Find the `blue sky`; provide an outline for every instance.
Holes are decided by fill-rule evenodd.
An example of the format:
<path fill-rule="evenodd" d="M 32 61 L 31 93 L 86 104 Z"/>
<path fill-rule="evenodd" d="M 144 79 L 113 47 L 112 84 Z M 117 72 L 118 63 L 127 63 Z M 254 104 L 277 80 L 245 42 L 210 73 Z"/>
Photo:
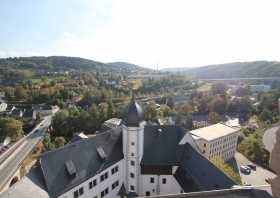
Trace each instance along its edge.
<path fill-rule="evenodd" d="M 155 67 L 158 61 L 160 68 L 167 67 L 200 66 L 202 65 L 240 61 L 265 60 L 280 60 L 280 31 L 279 22 L 280 14 L 279 10 L 280 4 L 279 0 L 163 0 L 23 0 L 2 0 L 0 6 L 0 57 L 41 55 L 45 56 L 54 55 L 79 56 L 105 62 L 120 61 L 125 61 L 149 67 Z"/>

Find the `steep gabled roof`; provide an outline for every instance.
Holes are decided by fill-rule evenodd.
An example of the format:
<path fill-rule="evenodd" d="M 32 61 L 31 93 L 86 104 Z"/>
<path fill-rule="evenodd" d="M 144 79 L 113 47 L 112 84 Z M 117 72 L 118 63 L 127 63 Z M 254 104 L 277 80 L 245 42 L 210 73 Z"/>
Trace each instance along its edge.
<path fill-rule="evenodd" d="M 76 186 L 119 161 L 123 158 L 122 145 L 121 128 L 116 128 L 100 134 L 99 134 L 94 137 L 77 141 L 62 148 L 54 151 L 43 154 L 40 159 L 40 163 L 47 189 L 51 196 L 56 197 Z M 102 148 L 102 149 L 106 155 L 106 159 L 101 159 L 97 151 L 97 148 Z M 75 170 L 75 174 L 72 174 L 73 170 Z M 69 173 L 70 170 L 71 176 Z"/>
<path fill-rule="evenodd" d="M 180 140 L 184 137 L 185 132 L 180 128 L 173 125 L 162 125 L 160 126 L 146 126 L 144 129 L 144 153 L 142 158 L 141 165 L 178 165 L 179 161 L 178 154 L 178 149 Z"/>
<path fill-rule="evenodd" d="M 180 171 L 185 174 L 184 177 L 187 178 L 187 182 L 191 178 L 198 188 L 200 190 L 205 190 L 226 189 L 230 188 L 237 184 L 233 181 L 221 171 L 213 164 L 192 147 L 190 144 L 186 143 L 185 145 L 181 145 L 180 151 L 181 149 L 180 168 L 176 171 Z M 184 182 L 184 180 L 178 180 L 179 184 L 183 187 L 187 187 Z M 187 192 L 189 192 L 189 189 L 183 189 Z"/>

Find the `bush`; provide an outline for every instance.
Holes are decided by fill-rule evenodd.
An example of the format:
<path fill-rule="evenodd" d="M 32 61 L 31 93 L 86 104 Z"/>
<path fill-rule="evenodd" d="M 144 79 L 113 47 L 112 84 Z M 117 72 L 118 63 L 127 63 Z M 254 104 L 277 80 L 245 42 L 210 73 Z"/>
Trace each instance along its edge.
<path fill-rule="evenodd" d="M 269 154 L 264 148 L 264 146 L 262 142 L 262 136 L 260 131 L 258 130 L 256 130 L 246 137 L 243 140 L 238 146 L 238 151 L 245 155 L 248 159 L 262 166 L 267 167 L 269 162 Z"/>
<path fill-rule="evenodd" d="M 240 176 L 240 175 L 233 171 L 232 167 L 231 167 L 222 160 L 219 158 L 217 158 L 212 160 L 212 163 L 218 168 L 225 174 L 230 178 L 237 184 L 241 185 L 242 183 Z"/>

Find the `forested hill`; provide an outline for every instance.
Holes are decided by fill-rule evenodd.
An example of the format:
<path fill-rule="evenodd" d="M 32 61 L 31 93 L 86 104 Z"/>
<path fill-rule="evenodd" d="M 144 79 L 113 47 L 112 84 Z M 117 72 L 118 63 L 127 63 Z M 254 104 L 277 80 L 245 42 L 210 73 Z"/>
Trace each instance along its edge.
<path fill-rule="evenodd" d="M 138 70 L 148 71 L 150 70 L 151 72 L 151 69 L 146 68 L 133 64 L 125 62 L 111 62 L 113 63 L 108 63 L 109 66 L 110 64 L 110 66 L 118 68 L 125 71 L 128 70 L 133 70 L 137 71 Z"/>
<path fill-rule="evenodd" d="M 189 69 L 184 72 L 187 76 L 189 76 L 201 78 L 229 78 L 260 77 L 280 77 L 280 62 L 257 61 L 256 61 L 254 62 L 240 62 L 224 64 L 216 65 L 205 66 L 196 68 Z"/>
<path fill-rule="evenodd" d="M 138 70 L 145 70 L 145 68 L 130 64 L 124 63 L 113 64 L 108 64 L 100 62 L 82 58 L 76 57 L 54 56 L 47 57 L 26 57 L 12 58 L 0 59 L 0 71 L 6 70 L 6 69 L 10 70 L 15 69 L 29 69 L 37 71 L 38 70 L 55 71 L 72 70 L 70 69 L 79 70 L 89 70 L 109 72 L 122 72 L 123 70 L 127 72 Z"/>

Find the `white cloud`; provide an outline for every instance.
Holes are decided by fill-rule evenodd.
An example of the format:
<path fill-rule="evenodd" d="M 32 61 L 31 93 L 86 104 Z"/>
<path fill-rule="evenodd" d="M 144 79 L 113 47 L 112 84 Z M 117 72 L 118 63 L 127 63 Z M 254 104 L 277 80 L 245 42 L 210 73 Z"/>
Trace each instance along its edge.
<path fill-rule="evenodd" d="M 275 0 L 171 0 L 118 0 L 110 2 L 110 11 L 111 23 L 86 36 L 73 35 L 72 33 L 64 33 L 61 39 L 56 43 L 55 47 L 58 53 L 73 56 L 80 56 L 106 62 L 122 60 L 146 66 L 154 66 L 158 60 L 161 67 L 194 66 L 209 64 L 239 61 L 261 60 L 265 59 L 270 60 L 280 60 L 280 41 L 279 37 L 280 33 L 280 28 L 279 23 L 280 13 L 278 10 L 280 6 L 280 1 Z"/>

